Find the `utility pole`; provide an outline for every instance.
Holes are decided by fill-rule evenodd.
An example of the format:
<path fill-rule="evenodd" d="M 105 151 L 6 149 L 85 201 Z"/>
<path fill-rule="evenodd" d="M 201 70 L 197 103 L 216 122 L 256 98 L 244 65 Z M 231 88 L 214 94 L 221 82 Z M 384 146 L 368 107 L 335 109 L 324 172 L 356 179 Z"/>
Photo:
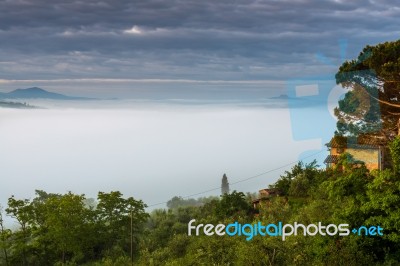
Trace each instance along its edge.
<path fill-rule="evenodd" d="M 133 266 L 133 212 L 131 208 L 130 215 L 131 220 L 130 227 L 131 227 L 130 242 L 131 242 L 130 247 L 131 264 Z"/>

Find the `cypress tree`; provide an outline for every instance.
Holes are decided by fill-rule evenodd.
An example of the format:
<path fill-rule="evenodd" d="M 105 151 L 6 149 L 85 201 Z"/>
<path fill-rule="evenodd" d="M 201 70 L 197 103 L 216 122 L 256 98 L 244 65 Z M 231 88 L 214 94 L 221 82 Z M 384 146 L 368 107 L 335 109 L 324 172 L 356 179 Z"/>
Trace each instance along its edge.
<path fill-rule="evenodd" d="M 221 191 L 221 193 L 222 195 L 227 194 L 229 194 L 229 189 L 230 191 L 229 186 L 228 179 L 225 173 L 224 174 L 222 178 Z"/>

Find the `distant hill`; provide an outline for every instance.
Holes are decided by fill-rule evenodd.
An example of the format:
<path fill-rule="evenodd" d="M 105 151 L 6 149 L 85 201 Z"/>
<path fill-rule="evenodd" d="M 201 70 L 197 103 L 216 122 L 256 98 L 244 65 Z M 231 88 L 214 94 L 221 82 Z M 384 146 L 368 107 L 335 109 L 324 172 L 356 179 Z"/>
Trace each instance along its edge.
<path fill-rule="evenodd" d="M 270 97 L 270 99 L 289 99 L 290 97 L 289 96 L 285 94 L 281 94 L 280 96 Z"/>
<path fill-rule="evenodd" d="M 90 100 L 94 98 L 79 97 L 69 96 L 57 93 L 50 92 L 40 88 L 36 87 L 31 87 L 33 88 L 21 89 L 17 89 L 13 91 L 6 93 L 0 93 L 0 99 L 43 99 L 64 100 Z"/>
<path fill-rule="evenodd" d="M 23 109 L 44 109 L 39 107 L 30 105 L 26 103 L 12 102 L 4 101 L 0 101 L 0 108 L 6 108 Z"/>
<path fill-rule="evenodd" d="M 278 96 L 271 97 L 268 99 L 273 100 L 279 102 L 286 102 L 288 108 L 307 108 L 315 106 L 327 105 L 323 98 L 310 99 L 306 97 L 295 97 L 289 96 L 285 94 L 282 94 Z"/>

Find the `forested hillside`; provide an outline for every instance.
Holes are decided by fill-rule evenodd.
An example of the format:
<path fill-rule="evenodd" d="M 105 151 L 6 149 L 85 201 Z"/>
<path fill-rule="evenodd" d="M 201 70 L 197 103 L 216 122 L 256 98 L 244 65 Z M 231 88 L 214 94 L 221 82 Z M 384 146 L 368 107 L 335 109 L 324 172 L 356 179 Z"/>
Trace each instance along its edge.
<path fill-rule="evenodd" d="M 244 193 L 235 191 L 218 198 L 204 198 L 198 201 L 174 198 L 169 209 L 159 209 L 147 214 L 143 202 L 130 198 L 124 198 L 120 192 L 99 192 L 97 200 L 89 199 L 72 193 L 62 194 L 53 194 L 38 190 L 32 200 L 9 198 L 5 213 L 15 219 L 19 225 L 19 230 L 13 231 L 1 226 L 1 265 L 52 265 L 56 264 L 81 265 L 130 265 L 131 253 L 135 264 L 145 265 L 397 265 L 400 261 L 400 209 L 400 138 L 396 138 L 390 145 L 394 168 L 370 172 L 363 166 L 355 166 L 343 155 L 339 164 L 333 169 L 321 170 L 314 164 L 298 164 L 283 175 L 272 187 L 281 191 L 281 195 L 271 197 L 257 209 L 253 208 L 249 199 Z M 321 222 L 326 225 L 346 223 L 353 227 L 380 225 L 384 229 L 383 236 L 368 236 L 351 234 L 347 236 L 308 236 L 300 235 L 287 237 L 285 241 L 278 237 L 257 235 L 247 242 L 246 236 L 208 236 L 204 234 L 188 236 L 188 222 L 195 218 L 197 224 L 228 224 L 233 222 L 246 223 L 299 223 L 308 224 Z"/>

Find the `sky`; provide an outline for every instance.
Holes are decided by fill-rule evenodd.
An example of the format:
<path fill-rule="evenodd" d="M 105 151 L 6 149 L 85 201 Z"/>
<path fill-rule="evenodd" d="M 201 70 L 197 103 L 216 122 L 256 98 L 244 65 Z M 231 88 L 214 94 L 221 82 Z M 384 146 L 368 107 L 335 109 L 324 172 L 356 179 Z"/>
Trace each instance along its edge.
<path fill-rule="evenodd" d="M 8 196 L 13 193 L 18 197 L 32 197 L 35 189 L 43 189 L 49 192 L 64 193 L 69 190 L 95 197 L 98 191 L 120 190 L 126 195 L 141 199 L 150 204 L 166 201 L 174 196 L 185 196 L 218 187 L 225 172 L 232 183 L 273 169 L 280 168 L 232 188 L 255 193 L 273 182 L 296 161 L 317 151 L 326 153 L 325 145 L 336 127 L 332 111 L 343 90 L 335 86 L 334 75 L 344 60 L 355 58 L 364 46 L 399 39 L 400 1 L 330 1 L 322 0 L 278 1 L 206 0 L 90 1 L 0 0 L 0 93 L 19 88 L 37 87 L 73 96 L 84 96 L 102 99 L 98 101 L 73 103 L 36 100 L 30 103 L 50 109 L 30 110 L 0 109 L 0 163 L 2 183 L 0 190 L 0 204 L 4 206 Z M 292 100 L 276 103 L 269 97 L 288 94 Z M 119 98 L 113 102 L 104 99 Z"/>
<path fill-rule="evenodd" d="M 356 57 L 364 46 L 397 39 L 400 32 L 400 1 L 381 0 L 377 1 L 304 0 L 296 1 L 238 1 L 224 0 L 218 1 L 176 0 L 162 1 L 158 0 L 138 1 L 48 1 L 6 0 L 0 2 L 0 91 L 35 86 L 57 91 L 83 95 L 98 95 L 106 97 L 135 97 L 135 90 L 152 90 L 152 94 L 163 93 L 167 89 L 191 86 L 195 98 L 197 91 L 225 87 L 246 90 L 250 85 L 265 91 L 265 95 L 275 95 L 284 90 L 284 81 L 296 77 L 323 75 L 333 75 L 343 60 Z M 346 47 L 340 48 L 339 42 L 348 42 Z M 179 92 L 188 91 L 182 88 Z"/>

